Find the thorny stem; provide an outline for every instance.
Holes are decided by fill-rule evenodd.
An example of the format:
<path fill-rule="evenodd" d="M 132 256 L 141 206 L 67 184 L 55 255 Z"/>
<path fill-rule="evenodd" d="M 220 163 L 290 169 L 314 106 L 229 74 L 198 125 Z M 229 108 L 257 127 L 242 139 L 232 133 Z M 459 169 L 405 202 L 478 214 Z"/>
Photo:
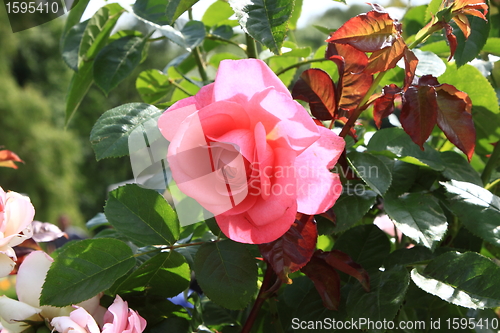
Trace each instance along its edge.
<path fill-rule="evenodd" d="M 253 39 L 250 35 L 246 34 L 247 54 L 248 58 L 253 58 L 258 59 L 257 47 L 255 39 Z"/>
<path fill-rule="evenodd" d="M 272 268 L 268 263 L 267 266 L 263 281 L 256 300 L 246 321 L 240 333 L 249 333 L 251 330 L 254 323 L 263 304 L 271 295 L 271 293 L 268 293 L 269 288 L 273 285 L 273 280 L 277 278 Z"/>
<path fill-rule="evenodd" d="M 485 167 L 481 175 L 481 178 L 483 182 L 483 184 L 487 185 L 491 177 L 491 175 L 496 166 L 500 163 L 500 140 L 495 146 L 493 151 L 485 166 Z"/>

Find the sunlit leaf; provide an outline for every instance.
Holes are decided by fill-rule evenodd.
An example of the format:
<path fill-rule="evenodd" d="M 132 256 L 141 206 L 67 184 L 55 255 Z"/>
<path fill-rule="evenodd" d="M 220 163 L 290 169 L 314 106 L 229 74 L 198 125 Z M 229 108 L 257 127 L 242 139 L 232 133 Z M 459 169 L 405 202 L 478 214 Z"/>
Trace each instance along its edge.
<path fill-rule="evenodd" d="M 332 42 L 344 44 L 349 44 L 361 51 L 366 52 L 374 52 L 390 46 L 395 42 L 397 38 L 398 30 L 393 20 L 388 13 L 383 13 L 373 10 L 365 14 L 361 14 L 349 20 L 337 30 L 333 32 L 327 42 Z"/>
<path fill-rule="evenodd" d="M 313 69 L 315 68 L 306 70 L 302 73 L 299 79 L 295 84 L 292 93 L 293 98 L 302 100 L 309 103 L 312 115 L 320 120 L 330 120 L 335 118 L 336 109 L 335 92 L 335 86 L 329 75 L 320 69 Z"/>
<path fill-rule="evenodd" d="M 371 55 L 367 66 L 365 70 L 369 74 L 374 74 L 379 72 L 383 72 L 395 67 L 397 63 L 403 56 L 407 47 L 403 39 L 398 37 L 392 45 L 384 48 L 380 50 L 374 51 Z"/>
<path fill-rule="evenodd" d="M 471 31 L 470 36 L 467 37 L 462 31 L 456 33 L 458 43 L 456 51 L 454 56 L 456 61 L 457 66 L 459 67 L 472 60 L 475 59 L 486 43 L 488 36 L 490 28 L 490 24 L 483 19 L 478 17 L 470 17 L 470 29 Z M 459 22 L 456 18 L 454 21 L 458 23 Z"/>
<path fill-rule="evenodd" d="M 286 36 L 288 21 L 291 17 L 294 6 L 294 1 L 286 0 L 229 0 L 229 3 L 233 9 L 242 27 L 248 34 L 268 48 L 275 54 L 281 54 L 281 47 Z"/>
<path fill-rule="evenodd" d="M 297 271 L 309 262 L 316 248 L 317 234 L 316 224 L 312 216 L 303 215 L 300 219 L 295 220 L 295 222 L 286 233 L 275 241 L 270 243 L 260 244 L 259 248 L 264 259 L 271 264 L 272 268 L 284 283 L 292 283 L 287 274 Z"/>

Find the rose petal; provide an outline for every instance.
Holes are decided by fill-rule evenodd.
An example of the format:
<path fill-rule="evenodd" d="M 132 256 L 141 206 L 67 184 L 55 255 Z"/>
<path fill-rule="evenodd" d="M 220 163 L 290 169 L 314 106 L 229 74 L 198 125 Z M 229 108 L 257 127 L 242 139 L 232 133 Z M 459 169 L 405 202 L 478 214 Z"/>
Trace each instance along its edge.
<path fill-rule="evenodd" d="M 104 317 L 104 324 L 102 333 L 122 333 L 125 329 L 127 324 L 128 318 L 128 303 L 123 301 L 121 297 L 117 295 L 112 305 L 108 309 Z"/>
<path fill-rule="evenodd" d="M 71 312 L 69 317 L 76 323 L 80 326 L 86 328 L 91 332 L 89 333 L 97 333 L 101 332 L 95 320 L 83 307 L 80 307 L 75 310 Z"/>
<path fill-rule="evenodd" d="M 31 203 L 29 198 L 18 193 L 14 192 L 8 192 L 6 196 L 6 200 L 4 212 L 5 213 L 4 218 L 6 223 L 4 226 L 5 230 L 0 230 L 7 236 L 19 233 L 28 227 L 33 220 L 35 212 L 33 205 Z"/>
<path fill-rule="evenodd" d="M 0 317 L 3 328 L 8 330 L 9 333 L 18 333 L 22 332 L 27 329 L 27 324 L 20 322 L 16 322 L 23 320 L 37 320 L 41 321 L 43 319 L 37 315 L 41 310 L 24 303 L 9 298 L 5 296 L 0 296 Z"/>
<path fill-rule="evenodd" d="M 322 213 L 331 208 L 342 192 L 342 187 L 338 175 L 329 171 L 336 163 L 345 146 L 344 140 L 330 130 L 323 127 L 318 127 L 321 134 L 320 138 L 300 155 L 295 159 L 295 169 L 297 173 L 297 190 L 298 212 L 310 215 Z"/>
<path fill-rule="evenodd" d="M 70 317 L 64 316 L 60 316 L 62 317 L 56 317 L 52 319 L 51 324 L 57 332 L 62 333 L 88 333 L 86 329 L 82 327 L 77 323 L 73 321 Z M 96 332 L 97 333 L 99 333 L 99 331 Z M 95 333 L 95 332 L 91 332 L 91 333 Z"/>
<path fill-rule="evenodd" d="M 7 255 L 3 253 L 0 253 L 0 277 L 3 277 L 8 276 L 15 266 L 15 262 Z"/>
<path fill-rule="evenodd" d="M 241 101 L 249 101 L 257 92 L 262 91 L 269 87 L 273 87 L 278 91 L 286 95 L 291 96 L 287 88 L 282 82 L 262 60 L 254 59 L 248 59 L 244 61 L 225 60 L 220 63 L 215 82 L 214 89 L 214 101 L 226 100 Z"/>
<path fill-rule="evenodd" d="M 18 299 L 22 302 L 38 308 L 40 307 L 39 299 L 44 281 L 47 273 L 53 261 L 54 260 L 43 251 L 35 251 L 26 256 L 22 264 L 20 265 L 17 276 L 16 288 Z"/>

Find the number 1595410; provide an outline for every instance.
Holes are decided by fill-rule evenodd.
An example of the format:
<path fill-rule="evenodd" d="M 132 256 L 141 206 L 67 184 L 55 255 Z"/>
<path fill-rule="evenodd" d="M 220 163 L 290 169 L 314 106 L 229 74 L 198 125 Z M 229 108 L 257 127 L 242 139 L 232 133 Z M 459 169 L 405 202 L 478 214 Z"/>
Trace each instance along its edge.
<path fill-rule="evenodd" d="M 59 10 L 59 6 L 57 2 L 50 2 L 52 3 L 46 2 L 7 2 L 6 5 L 7 11 L 9 14 L 14 13 L 12 14 L 23 13 L 21 14 L 28 13 L 57 13 Z"/>

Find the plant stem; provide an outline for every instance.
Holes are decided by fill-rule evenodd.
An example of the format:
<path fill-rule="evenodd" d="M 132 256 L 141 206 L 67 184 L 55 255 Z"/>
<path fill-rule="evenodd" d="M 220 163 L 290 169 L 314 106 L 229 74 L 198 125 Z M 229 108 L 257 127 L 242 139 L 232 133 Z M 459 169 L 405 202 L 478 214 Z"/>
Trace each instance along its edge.
<path fill-rule="evenodd" d="M 344 126 L 339 136 L 344 137 L 348 134 L 351 128 L 352 128 L 362 112 L 366 107 L 367 102 L 378 86 L 381 80 L 385 75 L 386 72 L 381 72 L 375 79 L 367 92 L 356 109 L 353 112 Z"/>
<path fill-rule="evenodd" d="M 250 35 L 246 34 L 247 53 L 248 58 L 253 58 L 258 59 L 258 56 L 256 43 L 255 41 Z"/>
<path fill-rule="evenodd" d="M 186 90 L 176 82 L 174 81 L 176 80 L 170 79 L 169 78 L 169 83 L 176 87 L 178 89 L 185 93 L 185 94 L 189 96 L 194 96 Z"/>
<path fill-rule="evenodd" d="M 490 183 L 485 186 L 485 189 L 489 190 L 492 189 L 492 188 L 500 183 L 500 178 L 499 178 L 494 181 Z"/>
<path fill-rule="evenodd" d="M 263 281 L 256 300 L 246 321 L 240 333 L 248 333 L 250 332 L 255 321 L 262 306 L 265 301 L 270 295 L 267 291 L 272 285 L 273 279 L 276 277 L 273 270 L 268 263 L 267 266 Z"/>
<path fill-rule="evenodd" d="M 481 178 L 483 182 L 483 184 L 487 185 L 491 177 L 491 175 L 496 166 L 500 163 L 500 141 L 498 142 L 497 142 L 494 148 L 493 152 L 487 162 L 483 171 L 481 175 Z"/>
<path fill-rule="evenodd" d="M 231 44 L 241 49 L 242 50 L 246 53 L 247 51 L 238 43 L 232 40 L 223 38 L 219 36 L 211 34 L 207 34 L 205 38 L 226 43 L 229 44 Z"/>
<path fill-rule="evenodd" d="M 303 61 L 297 63 L 280 70 L 276 72 L 276 76 L 277 74 L 278 76 L 284 73 L 289 70 L 300 67 L 300 66 L 311 63 L 327 61 L 332 61 L 329 59 L 325 58 L 322 58 L 318 59 L 311 59 Z"/>
<path fill-rule="evenodd" d="M 195 47 L 192 51 L 194 58 L 198 68 L 199 73 L 204 85 L 208 84 L 209 82 L 208 77 L 206 72 L 206 68 L 204 62 L 202 61 L 201 56 L 199 51 L 199 47 Z"/>

